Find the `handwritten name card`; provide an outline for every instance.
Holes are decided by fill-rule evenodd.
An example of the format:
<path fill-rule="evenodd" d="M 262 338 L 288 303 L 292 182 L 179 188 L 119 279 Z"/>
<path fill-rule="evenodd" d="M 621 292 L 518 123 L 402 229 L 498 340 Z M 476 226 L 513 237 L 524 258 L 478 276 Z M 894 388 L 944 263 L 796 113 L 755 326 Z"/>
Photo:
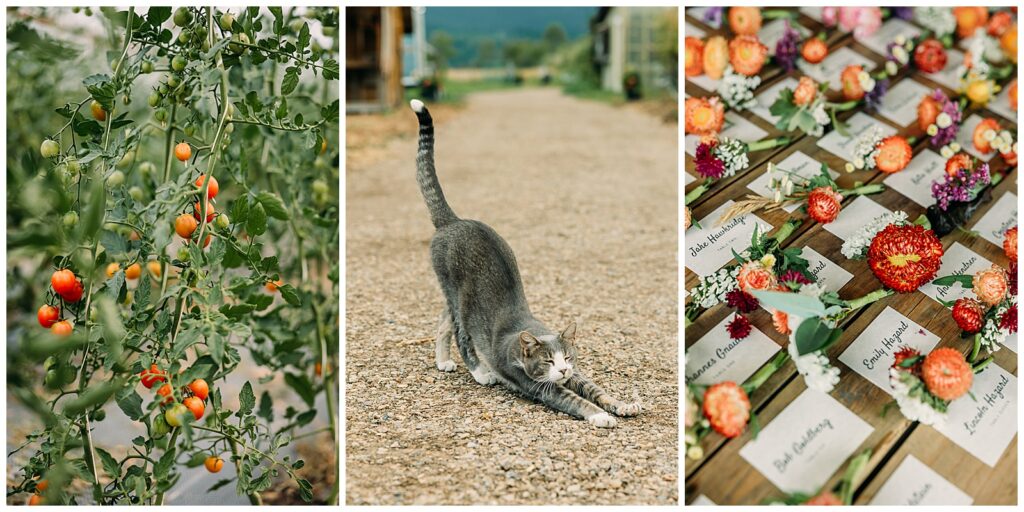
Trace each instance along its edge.
<path fill-rule="evenodd" d="M 842 240 L 847 240 L 863 227 L 865 223 L 877 217 L 889 212 L 889 210 L 866 196 L 859 196 L 851 203 L 844 205 L 839 215 L 835 221 L 824 225 L 824 229 L 830 232 Z"/>
<path fill-rule="evenodd" d="M 887 48 L 888 44 L 892 43 L 897 35 L 902 35 L 911 40 L 920 34 L 920 30 L 910 23 L 898 18 L 892 18 L 880 26 L 879 29 L 869 37 L 858 40 L 859 43 L 883 57 L 887 56 Z"/>
<path fill-rule="evenodd" d="M 741 252 L 749 247 L 755 227 L 762 233 L 770 231 L 772 226 L 755 215 L 749 214 L 734 218 L 721 225 L 717 225 L 718 221 L 728 208 L 732 205 L 734 201 L 727 201 L 699 221 L 700 229 L 695 225 L 685 232 L 684 239 L 686 248 L 685 261 L 686 268 L 703 277 L 716 271 L 733 259 L 732 251 Z"/>
<path fill-rule="evenodd" d="M 931 89 L 912 79 L 904 79 L 889 90 L 886 94 L 877 113 L 904 128 L 917 120 L 917 107 L 923 97 L 930 93 Z"/>
<path fill-rule="evenodd" d="M 956 141 L 961 145 L 963 149 L 985 162 L 989 161 L 998 153 L 995 149 L 987 153 L 983 153 L 977 150 L 973 143 L 973 134 L 975 129 L 983 119 L 979 114 L 973 114 L 965 120 L 957 134 Z"/>
<path fill-rule="evenodd" d="M 852 279 L 853 275 L 842 267 L 833 262 L 810 247 L 804 247 L 802 250 L 802 255 L 809 263 L 808 270 L 827 291 L 838 291 Z"/>
<path fill-rule="evenodd" d="M 804 74 L 810 77 L 820 84 L 828 81 L 830 90 L 840 90 L 840 73 L 849 65 L 861 65 L 865 71 L 870 71 L 876 67 L 875 63 L 869 58 L 856 52 L 848 47 L 844 46 L 832 52 L 821 62 L 817 64 L 811 64 L 802 59 L 798 59 L 797 66 Z"/>
<path fill-rule="evenodd" d="M 857 112 L 847 121 L 848 125 L 847 130 L 849 136 L 845 136 L 834 130 L 825 135 L 817 141 L 817 145 L 845 161 L 852 161 L 854 157 L 852 153 L 856 146 L 859 138 L 870 129 L 876 127 L 880 128 L 883 137 L 896 134 L 896 129 L 886 124 L 882 123 L 862 112 Z"/>
<path fill-rule="evenodd" d="M 727 326 L 734 319 L 734 315 L 730 315 L 721 322 L 686 350 L 686 382 L 705 385 L 726 381 L 741 383 L 753 374 L 780 349 L 779 345 L 754 326 L 749 336 L 740 340 L 734 340 L 729 337 Z"/>
<path fill-rule="evenodd" d="M 798 84 L 798 80 L 788 75 L 787 77 L 774 83 L 761 91 L 755 97 L 757 105 L 748 110 L 769 123 L 775 124 L 778 118 L 770 113 L 770 107 L 776 100 L 783 89 L 795 89 Z"/>
<path fill-rule="evenodd" d="M 891 188 L 923 207 L 927 207 L 935 203 L 931 190 L 931 186 L 934 181 L 942 179 L 945 174 L 945 166 L 946 160 L 937 153 L 930 149 L 925 149 L 915 156 L 903 171 L 892 174 L 885 178 L 884 183 L 887 187 Z"/>
<path fill-rule="evenodd" d="M 942 277 L 956 274 L 971 275 L 982 269 L 991 267 L 991 262 L 966 247 L 958 242 L 954 242 L 945 252 L 942 258 L 942 263 L 936 277 Z M 973 295 L 972 290 L 963 288 L 958 282 L 951 285 L 939 286 L 929 283 L 919 287 L 920 291 L 935 300 L 942 302 L 951 302 L 964 296 Z"/>
<path fill-rule="evenodd" d="M 806 180 L 820 175 L 821 163 L 817 161 L 800 151 L 796 151 L 777 164 L 779 170 L 790 172 Z M 758 194 L 768 197 L 772 197 L 773 191 L 770 187 L 770 178 L 766 172 L 761 174 L 747 185 L 748 189 Z M 799 208 L 799 203 L 782 208 L 787 212 L 791 213 Z M 829 169 L 829 175 L 836 179 L 838 173 Z M 790 175 L 792 180 L 797 182 L 802 181 Z"/>
<path fill-rule="evenodd" d="M 1016 123 L 1018 119 L 1018 112 L 1010 106 L 1009 96 L 1010 88 L 1008 87 L 1004 87 L 994 99 L 988 103 L 987 108 L 1014 123 Z"/>
<path fill-rule="evenodd" d="M 725 116 L 721 135 L 745 142 L 754 142 L 760 140 L 766 136 L 766 132 L 745 118 L 733 111 L 727 111 Z M 700 141 L 700 137 L 695 135 L 687 135 L 685 138 L 685 147 L 687 154 L 694 157 L 697 146 Z"/>
<path fill-rule="evenodd" d="M 1010 192 L 1003 194 L 987 212 L 977 222 L 972 229 L 979 233 L 981 237 L 997 246 L 1002 248 L 1005 232 L 1017 224 L 1017 196 Z"/>
<path fill-rule="evenodd" d="M 952 402 L 948 409 L 948 418 L 946 422 L 935 429 L 989 466 L 994 467 L 1006 448 L 1017 434 L 1017 378 L 999 366 L 993 363 L 988 365 L 981 373 L 975 375 L 971 391 L 976 400 L 967 395 Z"/>
<path fill-rule="evenodd" d="M 872 427 L 829 395 L 813 390 L 805 390 L 766 426 L 762 429 L 757 438 L 748 442 L 740 451 L 740 455 L 782 491 L 789 493 L 796 492 L 815 493 L 833 474 L 872 432 Z"/>
<path fill-rule="evenodd" d="M 872 499 L 869 505 L 920 506 L 944 506 L 969 505 L 973 503 L 973 498 L 958 488 L 912 455 L 907 455 L 890 477 L 881 487 Z"/>
<path fill-rule="evenodd" d="M 892 391 L 889 382 L 889 370 L 895 360 L 894 353 L 905 347 L 917 348 L 921 353 L 927 353 L 940 342 L 940 337 L 928 331 L 918 324 L 891 307 L 886 307 L 857 337 L 845 351 L 839 356 L 839 360 L 890 395 Z"/>

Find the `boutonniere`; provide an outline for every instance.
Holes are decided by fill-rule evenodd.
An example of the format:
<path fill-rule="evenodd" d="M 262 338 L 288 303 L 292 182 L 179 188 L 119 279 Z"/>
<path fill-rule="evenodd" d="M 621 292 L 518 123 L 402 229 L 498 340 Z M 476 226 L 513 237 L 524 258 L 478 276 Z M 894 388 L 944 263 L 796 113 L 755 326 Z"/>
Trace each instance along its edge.
<path fill-rule="evenodd" d="M 946 47 L 951 47 L 953 42 L 952 37 L 957 27 L 957 22 L 951 9 L 947 7 L 916 7 L 914 10 L 914 21 L 932 33 L 935 37 L 943 42 L 939 43 Z"/>
<path fill-rule="evenodd" d="M 834 103 L 827 101 L 824 93 L 828 88 L 828 83 L 818 85 L 810 78 L 805 76 L 800 78 L 798 85 L 795 89 L 786 88 L 779 92 L 779 96 L 769 109 L 771 114 L 779 118 L 775 127 L 787 132 L 799 130 L 808 135 L 817 137 L 822 135 L 826 126 L 832 124 L 841 129 L 835 113 L 856 108 L 858 101 L 849 101 L 842 103 Z"/>
<path fill-rule="evenodd" d="M 850 65 L 843 69 L 840 78 L 843 96 L 846 101 L 863 101 L 866 109 L 875 113 L 881 105 L 889 85 L 888 75 L 884 71 L 873 76 L 858 65 Z"/>
<path fill-rule="evenodd" d="M 713 431 L 727 438 L 739 437 L 750 423 L 755 439 L 759 430 L 759 426 L 749 400 L 749 394 L 756 390 L 788 361 L 788 354 L 780 352 L 742 384 L 729 381 L 707 386 L 688 384 L 686 388 L 684 443 L 687 457 L 694 460 L 703 458 L 704 454 L 700 441 Z"/>
<path fill-rule="evenodd" d="M 767 172 L 769 179 L 769 185 L 773 190 L 772 198 L 749 193 L 744 199 L 735 202 L 720 218 L 719 225 L 738 216 L 761 210 L 775 210 L 799 204 L 804 212 L 815 221 L 824 224 L 834 221 L 840 213 L 842 200 L 846 197 L 878 193 L 884 190 L 884 184 L 857 184 L 854 188 L 846 189 L 842 188 L 831 178 L 826 164 L 822 164 L 820 173 L 809 179 L 804 178 L 792 172 L 781 169 L 773 163 L 768 163 Z"/>
<path fill-rule="evenodd" d="M 711 188 L 714 183 L 721 179 L 733 176 L 738 172 L 747 168 L 749 164 L 749 154 L 787 144 L 791 140 L 787 137 L 768 138 L 752 142 L 745 142 L 722 136 L 703 137 L 695 151 L 694 162 L 695 170 L 700 177 L 704 178 L 704 182 L 687 193 L 684 199 L 684 204 L 688 205 L 697 199 Z"/>
<path fill-rule="evenodd" d="M 972 39 L 970 45 L 965 53 L 964 60 L 957 70 L 957 75 L 960 79 L 960 87 L 957 91 L 966 96 L 975 107 L 983 107 L 1002 89 L 997 83 L 1009 78 L 1015 70 L 1014 62 L 998 65 L 1007 60 L 1003 51 L 994 39 L 980 33 Z M 1012 55 L 1016 58 L 1016 42 L 1014 37 Z"/>
<path fill-rule="evenodd" d="M 932 283 L 938 286 L 950 286 L 959 282 L 963 288 L 973 289 L 975 297 L 962 297 L 953 303 L 943 302 L 947 306 L 952 306 L 951 314 L 965 337 L 973 335 L 974 344 L 969 361 L 976 361 L 982 348 L 990 353 L 998 350 L 1009 335 L 1017 332 L 1017 287 L 1016 264 L 1011 263 L 1011 273 L 997 265 L 979 271 L 972 276 L 957 274 L 936 279 Z"/>
<path fill-rule="evenodd" d="M 908 165 L 913 155 L 913 151 L 910 143 L 904 136 L 896 135 L 883 138 L 881 129 L 875 126 L 863 134 L 859 138 L 853 151 L 854 160 L 846 164 L 845 169 L 848 173 L 858 170 L 865 170 L 877 169 L 888 174 L 899 172 Z"/>
<path fill-rule="evenodd" d="M 947 160 L 943 177 L 933 182 L 931 187 L 932 195 L 937 202 L 926 209 L 926 216 L 932 228 L 938 236 L 944 236 L 965 225 L 981 205 L 991 199 L 991 188 L 1002 181 L 1003 175 L 991 173 L 987 163 L 977 161 L 967 153 L 957 153 Z"/>
<path fill-rule="evenodd" d="M 833 506 L 852 505 L 857 482 L 861 482 L 864 471 L 868 469 L 872 451 L 868 449 L 851 458 L 839 482 L 829 489 L 821 489 L 817 494 L 795 493 L 788 494 L 780 500 L 766 500 L 765 505 L 795 505 L 818 506 Z"/>
<path fill-rule="evenodd" d="M 947 159 L 961 150 L 960 145 L 955 140 L 962 118 L 963 104 L 952 100 L 940 89 L 935 89 L 931 94 L 925 95 L 919 103 L 917 109 L 917 119 L 918 127 L 928 135 L 932 146 L 940 149 L 940 154 Z"/>
<path fill-rule="evenodd" d="M 941 260 L 944 250 L 940 240 L 930 228 L 923 225 L 927 223 L 927 219 L 923 216 L 913 223 L 907 222 L 907 213 L 900 211 L 893 213 L 886 213 L 869 222 L 842 244 L 841 253 L 848 258 L 856 260 L 866 259 L 873 273 L 885 287 L 899 293 L 907 293 L 915 291 L 921 286 L 933 279 L 941 265 Z"/>
<path fill-rule="evenodd" d="M 982 367 L 974 368 L 966 360 L 963 354 L 952 348 L 937 348 L 924 357 L 918 350 L 909 347 L 905 347 L 895 353 L 894 363 L 890 368 L 890 383 L 896 404 L 907 419 L 929 425 L 940 425 L 945 422 L 949 404 L 954 400 L 968 393 L 973 382 L 973 374 Z"/>

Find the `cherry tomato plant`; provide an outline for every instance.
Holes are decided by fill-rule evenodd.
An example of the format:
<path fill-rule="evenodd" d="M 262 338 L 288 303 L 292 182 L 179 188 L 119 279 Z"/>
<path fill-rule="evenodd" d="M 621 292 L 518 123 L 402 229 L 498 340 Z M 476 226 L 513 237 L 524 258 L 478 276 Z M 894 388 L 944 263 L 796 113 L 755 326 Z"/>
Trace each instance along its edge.
<path fill-rule="evenodd" d="M 213 490 L 231 485 L 252 504 L 263 504 L 262 492 L 284 484 L 305 502 L 338 503 L 337 473 L 309 481 L 294 448 L 300 437 L 323 436 L 338 454 L 337 382 L 339 273 L 336 136 L 339 122 L 337 8 L 274 8 L 150 7 L 137 10 L 20 8 L 8 12 L 8 331 L 16 343 L 8 352 L 9 392 L 41 421 L 14 450 L 24 462 L 9 471 L 8 496 L 36 504 L 167 504 L 167 494 L 189 472 L 204 472 Z M 82 18 L 98 19 L 105 32 L 90 53 L 50 28 Z M 135 430 L 118 448 L 96 442 L 105 426 L 125 422 Z M 102 65 L 88 59 L 107 48 Z"/>

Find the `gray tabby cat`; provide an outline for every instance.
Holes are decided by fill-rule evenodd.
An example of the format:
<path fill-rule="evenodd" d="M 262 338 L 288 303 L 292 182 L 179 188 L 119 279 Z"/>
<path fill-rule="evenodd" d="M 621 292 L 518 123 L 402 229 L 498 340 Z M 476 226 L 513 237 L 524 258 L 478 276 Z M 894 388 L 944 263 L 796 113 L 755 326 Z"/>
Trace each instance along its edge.
<path fill-rule="evenodd" d="M 431 242 L 432 263 L 447 304 L 440 316 L 436 340 L 436 365 L 440 371 L 450 372 L 456 369 L 449 352 L 453 335 L 464 362 L 476 381 L 483 385 L 502 384 L 552 408 L 604 428 L 616 427 L 616 421 L 608 412 L 620 416 L 636 416 L 642 408 L 638 403 L 625 403 L 611 396 L 574 368 L 576 327 L 574 322 L 560 333 L 552 332 L 533 316 L 527 303 L 515 257 L 510 247 L 492 228 L 478 221 L 458 218 L 446 201 L 435 172 L 434 159 L 434 130 L 431 115 L 420 100 L 411 100 L 411 106 L 419 121 L 419 143 L 417 159 L 417 180 L 436 230 Z"/>

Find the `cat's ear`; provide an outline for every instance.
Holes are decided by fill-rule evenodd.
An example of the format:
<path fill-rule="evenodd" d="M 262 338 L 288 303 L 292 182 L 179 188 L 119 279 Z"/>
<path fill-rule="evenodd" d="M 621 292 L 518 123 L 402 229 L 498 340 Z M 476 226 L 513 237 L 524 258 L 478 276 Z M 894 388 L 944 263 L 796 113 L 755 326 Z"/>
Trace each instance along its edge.
<path fill-rule="evenodd" d="M 576 337 L 577 325 L 575 321 L 573 321 L 561 332 L 560 337 L 563 343 L 565 343 L 571 346 L 575 345 Z"/>
<path fill-rule="evenodd" d="M 528 353 L 535 349 L 539 347 L 541 343 L 535 336 L 526 331 L 522 331 L 519 335 L 520 344 L 524 352 Z"/>

